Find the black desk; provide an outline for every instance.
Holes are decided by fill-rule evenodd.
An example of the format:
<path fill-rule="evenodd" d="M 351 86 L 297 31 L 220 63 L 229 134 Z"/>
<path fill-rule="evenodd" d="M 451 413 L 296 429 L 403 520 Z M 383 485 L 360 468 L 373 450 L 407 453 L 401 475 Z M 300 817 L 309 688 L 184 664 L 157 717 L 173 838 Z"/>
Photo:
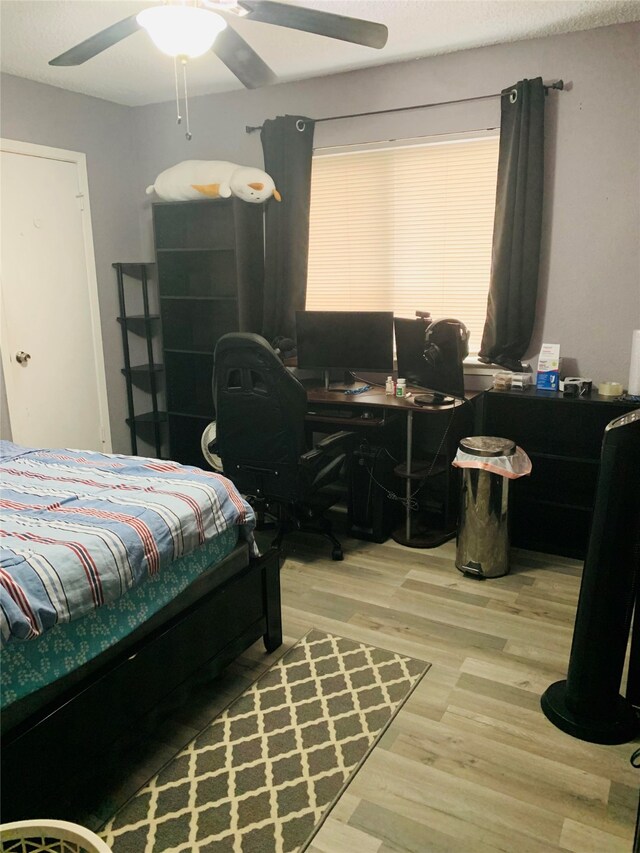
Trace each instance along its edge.
<path fill-rule="evenodd" d="M 433 547 L 455 535 L 455 524 L 447 526 L 451 529 L 442 531 L 442 535 L 417 537 L 412 534 L 411 498 L 416 479 L 424 479 L 426 471 L 417 467 L 413 455 L 414 414 L 426 416 L 444 412 L 450 412 L 465 405 L 462 401 L 456 401 L 452 404 L 441 406 L 430 405 L 424 406 L 417 405 L 412 401 L 415 394 L 424 393 L 424 389 L 409 387 L 408 391 L 411 396 L 400 398 L 386 395 L 383 388 L 375 387 L 368 391 L 357 394 L 345 394 L 343 390 L 335 390 L 312 386 L 306 388 L 309 406 L 308 423 L 320 431 L 332 431 L 336 429 L 379 429 L 390 424 L 401 415 L 406 418 L 406 447 L 404 464 L 396 468 L 397 475 L 405 480 L 405 517 L 403 527 L 393 534 L 394 540 L 412 547 Z M 356 413 L 354 418 L 344 418 L 321 414 L 323 410 L 345 408 Z M 471 391 L 469 399 L 476 395 Z"/>

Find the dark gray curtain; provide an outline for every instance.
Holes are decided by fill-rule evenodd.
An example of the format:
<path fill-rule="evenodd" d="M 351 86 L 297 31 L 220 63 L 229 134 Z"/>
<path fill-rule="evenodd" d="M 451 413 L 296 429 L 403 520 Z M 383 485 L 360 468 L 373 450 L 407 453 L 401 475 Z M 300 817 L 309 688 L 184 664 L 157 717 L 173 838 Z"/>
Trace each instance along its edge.
<path fill-rule="evenodd" d="M 545 94 L 542 78 L 522 81 L 503 91 L 501 102 L 501 124 L 491 278 L 487 315 L 479 356 L 480 361 L 499 364 L 513 370 L 523 369 L 520 360 L 528 347 L 533 329 L 537 294 L 543 193 L 544 104 Z"/>
<path fill-rule="evenodd" d="M 265 170 L 274 180 L 276 188 L 282 197 L 282 202 L 270 201 L 266 210 L 265 237 L 265 267 L 262 335 L 270 342 L 277 337 L 295 338 L 295 312 L 305 308 L 307 278 L 311 169 L 314 122 L 308 118 L 299 116 L 282 116 L 264 122 L 261 133 Z"/>

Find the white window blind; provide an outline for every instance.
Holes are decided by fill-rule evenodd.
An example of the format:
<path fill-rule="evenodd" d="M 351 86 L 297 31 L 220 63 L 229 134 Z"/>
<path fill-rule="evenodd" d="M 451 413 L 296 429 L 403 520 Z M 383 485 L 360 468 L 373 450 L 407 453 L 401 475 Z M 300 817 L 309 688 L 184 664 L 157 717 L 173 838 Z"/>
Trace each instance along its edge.
<path fill-rule="evenodd" d="M 485 319 L 491 260 L 499 138 L 495 135 L 476 138 L 334 154 L 315 154 L 313 161 L 310 218 L 310 247 L 306 310 L 392 310 L 396 316 L 413 317 L 416 310 L 430 311 L 433 318 L 452 317 L 463 321 L 470 331 L 470 354 L 478 352 Z"/>

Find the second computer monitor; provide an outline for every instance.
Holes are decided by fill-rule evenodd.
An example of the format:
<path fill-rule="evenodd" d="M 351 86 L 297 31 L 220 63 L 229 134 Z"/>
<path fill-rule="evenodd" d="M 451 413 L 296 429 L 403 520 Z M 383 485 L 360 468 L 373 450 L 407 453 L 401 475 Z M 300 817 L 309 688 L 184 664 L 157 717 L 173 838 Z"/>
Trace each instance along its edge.
<path fill-rule="evenodd" d="M 393 312 L 361 311 L 297 311 L 296 316 L 297 366 L 302 369 L 325 370 L 334 369 L 390 372 L 393 368 Z"/>
<path fill-rule="evenodd" d="M 459 321 L 451 320 L 427 322 L 421 319 L 414 320 L 395 317 L 394 321 L 398 372 L 398 376 L 406 378 L 407 384 L 417 386 L 445 395 L 462 396 L 464 391 L 463 369 L 462 364 L 465 352 L 461 349 L 460 338 L 460 327 L 464 328 Z M 427 341 L 427 329 L 434 340 Z"/>

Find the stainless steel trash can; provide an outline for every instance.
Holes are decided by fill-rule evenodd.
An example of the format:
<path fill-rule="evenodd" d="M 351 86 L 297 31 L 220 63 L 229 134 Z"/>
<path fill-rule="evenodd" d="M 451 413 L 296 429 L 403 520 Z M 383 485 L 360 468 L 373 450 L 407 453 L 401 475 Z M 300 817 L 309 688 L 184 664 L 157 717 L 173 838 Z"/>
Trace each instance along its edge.
<path fill-rule="evenodd" d="M 512 440 L 496 437 L 477 436 L 462 439 L 459 446 L 462 452 L 478 458 L 478 467 L 464 467 L 463 474 L 460 513 L 458 527 L 456 554 L 456 567 L 465 574 L 483 578 L 494 578 L 506 575 L 509 571 L 508 490 L 509 478 L 480 468 L 483 459 L 510 456 L 516 452 L 516 444 Z"/>

